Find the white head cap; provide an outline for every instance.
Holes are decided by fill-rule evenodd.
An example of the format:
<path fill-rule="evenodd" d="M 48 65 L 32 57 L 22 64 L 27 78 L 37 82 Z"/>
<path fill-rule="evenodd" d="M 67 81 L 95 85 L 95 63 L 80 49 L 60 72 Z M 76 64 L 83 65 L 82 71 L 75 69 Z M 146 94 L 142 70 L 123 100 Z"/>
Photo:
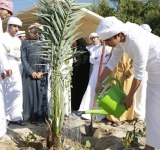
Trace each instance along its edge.
<path fill-rule="evenodd" d="M 89 35 L 89 39 L 91 39 L 93 37 L 98 37 L 97 33 L 94 32 Z"/>
<path fill-rule="evenodd" d="M 38 28 L 42 30 L 43 30 L 43 28 L 41 24 L 37 23 L 35 23 L 31 24 L 28 28 L 28 32 L 31 33 L 29 32 L 33 32 L 37 29 L 35 28 Z"/>
<path fill-rule="evenodd" d="M 140 25 L 143 29 L 148 31 L 151 32 L 152 30 L 148 24 L 143 24 L 141 25 Z"/>
<path fill-rule="evenodd" d="M 96 31 L 98 35 L 101 40 L 105 40 L 110 38 L 116 35 L 121 32 L 123 32 L 124 28 L 124 23 L 116 18 L 117 17 L 112 16 L 111 17 L 107 17 L 103 19 L 102 20 L 98 26 L 97 31 Z"/>
<path fill-rule="evenodd" d="M 19 18 L 15 17 L 10 17 L 7 24 L 10 25 L 10 24 L 17 25 L 21 27 L 22 27 L 22 22 Z"/>
<path fill-rule="evenodd" d="M 18 31 L 16 35 L 18 37 L 22 36 L 26 36 L 26 35 L 25 31 Z"/>

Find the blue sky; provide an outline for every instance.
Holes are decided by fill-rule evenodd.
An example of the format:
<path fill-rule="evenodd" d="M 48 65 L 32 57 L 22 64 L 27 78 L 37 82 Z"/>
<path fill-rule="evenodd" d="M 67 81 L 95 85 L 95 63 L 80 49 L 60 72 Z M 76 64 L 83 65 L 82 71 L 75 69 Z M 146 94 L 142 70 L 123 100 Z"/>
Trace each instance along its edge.
<path fill-rule="evenodd" d="M 31 6 L 35 4 L 37 4 L 35 3 L 39 0 L 12 0 L 12 1 L 14 5 L 14 13 L 17 13 L 18 11 L 22 11 L 22 10 Z M 81 3 L 82 2 L 92 2 L 92 0 L 77 0 L 77 2 Z"/>

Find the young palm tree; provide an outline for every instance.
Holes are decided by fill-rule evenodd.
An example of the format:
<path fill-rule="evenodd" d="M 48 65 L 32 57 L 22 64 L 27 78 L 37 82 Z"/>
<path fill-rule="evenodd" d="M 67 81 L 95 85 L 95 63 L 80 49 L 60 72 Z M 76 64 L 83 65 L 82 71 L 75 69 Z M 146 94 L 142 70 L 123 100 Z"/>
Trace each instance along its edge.
<path fill-rule="evenodd" d="M 71 70 L 71 68 L 69 64 L 68 63 L 68 59 L 72 54 L 71 46 L 76 37 L 78 37 L 79 33 L 75 33 L 80 25 L 78 25 L 78 21 L 86 14 L 84 12 L 79 10 L 83 7 L 87 7 L 89 5 L 87 4 L 76 4 L 75 1 L 65 0 L 54 0 L 50 3 L 45 0 L 39 0 L 37 6 L 37 8 L 38 12 L 34 14 L 38 17 L 38 22 L 43 25 L 44 28 L 43 33 L 44 36 L 46 41 L 46 46 L 43 47 L 43 51 L 42 53 L 43 57 L 49 61 L 49 65 L 51 70 L 51 76 L 50 80 L 51 86 L 51 100 L 52 104 L 51 111 L 52 117 L 51 134 L 49 139 L 50 141 L 50 146 L 61 147 L 61 135 L 64 119 L 64 112 L 65 108 L 64 97 L 64 90 L 65 86 L 63 81 L 67 79 L 68 83 L 71 80 L 66 78 L 68 77 L 65 70 Z M 66 67 L 61 67 L 64 66 L 64 63 Z"/>

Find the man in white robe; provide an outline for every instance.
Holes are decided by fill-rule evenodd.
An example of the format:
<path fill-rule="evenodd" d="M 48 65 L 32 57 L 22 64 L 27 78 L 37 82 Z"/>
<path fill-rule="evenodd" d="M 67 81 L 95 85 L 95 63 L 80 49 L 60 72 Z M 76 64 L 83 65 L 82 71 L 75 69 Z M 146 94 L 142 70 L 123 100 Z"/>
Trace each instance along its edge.
<path fill-rule="evenodd" d="M 6 132 L 7 127 L 6 124 L 6 120 L 4 106 L 3 97 L 2 80 L 3 79 L 6 77 L 11 75 L 11 72 L 9 63 L 5 53 L 4 47 L 0 44 L 0 65 L 1 63 L 0 70 L 1 75 L 0 80 L 0 138 L 2 138 L 2 137 Z M 1 35 L 3 33 L 2 26 L 2 20 L 6 19 L 7 18 L 13 14 L 13 3 L 9 0 L 0 0 L 0 33 Z M 0 34 L 0 41 L 1 41 L 2 37 Z"/>
<path fill-rule="evenodd" d="M 26 123 L 22 121 L 22 104 L 23 100 L 22 95 L 22 81 L 20 69 L 20 59 L 21 55 L 20 48 L 21 43 L 19 41 L 18 37 L 14 35 L 19 31 L 20 26 L 21 27 L 22 27 L 22 23 L 20 19 L 16 17 L 10 17 L 7 24 L 7 31 L 2 35 L 3 37 L 2 43 L 5 48 L 6 52 L 12 71 L 12 76 L 8 78 L 4 79 L 3 84 L 3 90 L 5 109 L 6 117 L 8 122 L 14 123 L 18 125 L 24 126 L 25 124 Z"/>
<path fill-rule="evenodd" d="M 100 41 L 98 35 L 95 33 L 91 33 L 89 37 L 92 42 L 92 45 L 88 47 L 88 51 L 90 52 L 90 63 L 92 64 L 93 70 L 92 68 L 91 73 L 88 85 L 84 95 L 82 99 L 81 105 L 80 106 L 79 111 L 83 111 L 93 109 L 94 102 L 95 92 L 96 81 L 98 77 L 98 72 L 100 64 L 101 57 L 102 53 L 102 44 L 101 46 Z M 111 47 L 106 46 L 104 60 L 102 67 L 102 71 L 104 68 L 106 63 L 108 62 L 111 50 Z M 84 114 L 80 117 L 91 120 L 91 115 L 89 114 Z M 97 115 L 98 117 L 97 121 L 101 121 L 104 117 L 105 119 L 105 115 Z"/>
<path fill-rule="evenodd" d="M 6 132 L 6 119 L 4 107 L 3 96 L 2 81 L 2 79 L 6 78 L 4 77 L 8 77 L 12 74 L 7 71 L 10 70 L 10 65 L 8 61 L 7 56 L 6 56 L 4 48 L 2 44 L 0 44 L 0 65 L 1 63 L 0 69 L 0 73 L 4 74 L 0 77 L 0 139 Z"/>
<path fill-rule="evenodd" d="M 9 0 L 0 0 L 0 33 L 3 33 L 2 24 L 2 20 L 3 20 L 11 16 L 12 14 L 13 16 L 13 3 Z"/>
<path fill-rule="evenodd" d="M 97 92 L 100 88 L 100 86 L 103 81 L 116 66 L 120 60 L 123 53 L 125 52 L 129 57 L 133 59 L 134 63 L 134 77 L 130 91 L 126 98 L 122 102 L 121 104 L 126 104 L 126 109 L 130 108 L 133 102 L 132 99 L 141 82 L 145 72 L 145 69 L 148 73 L 147 89 L 146 102 L 146 144 L 144 150 L 155 150 L 155 148 L 160 149 L 160 129 L 159 131 L 160 125 L 160 116 L 159 118 L 160 110 L 160 90 L 159 92 L 160 86 L 160 38 L 157 36 L 143 29 L 138 25 L 130 22 L 124 23 L 119 20 L 115 17 L 107 17 L 103 19 L 98 26 L 97 33 L 102 40 L 105 41 L 105 44 L 114 47 L 113 53 L 108 63 L 102 73 L 100 77 L 98 78 L 95 91 Z"/>

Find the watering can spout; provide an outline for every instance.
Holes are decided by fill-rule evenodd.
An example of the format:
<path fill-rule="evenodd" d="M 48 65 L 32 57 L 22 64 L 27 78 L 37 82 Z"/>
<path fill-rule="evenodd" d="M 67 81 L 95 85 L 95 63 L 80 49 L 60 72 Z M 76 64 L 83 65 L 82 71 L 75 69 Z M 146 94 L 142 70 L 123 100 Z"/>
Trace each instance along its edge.
<path fill-rule="evenodd" d="M 110 114 L 108 112 L 103 109 L 99 109 L 101 110 L 87 110 L 86 109 L 85 114 L 105 114 L 103 115 Z"/>
<path fill-rule="evenodd" d="M 104 114 L 105 115 L 109 113 L 103 109 L 100 110 L 93 110 L 79 111 L 75 111 L 75 113 L 77 116 L 81 116 L 83 114 Z"/>

